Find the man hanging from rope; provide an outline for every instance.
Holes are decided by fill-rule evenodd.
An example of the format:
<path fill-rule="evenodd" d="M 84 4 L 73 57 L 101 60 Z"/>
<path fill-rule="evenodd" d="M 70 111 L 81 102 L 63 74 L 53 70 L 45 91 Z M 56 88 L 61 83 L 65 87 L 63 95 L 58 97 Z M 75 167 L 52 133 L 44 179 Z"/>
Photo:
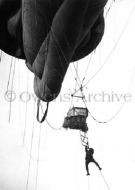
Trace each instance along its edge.
<path fill-rule="evenodd" d="M 88 144 L 87 146 L 85 146 L 86 157 L 85 158 L 85 163 L 86 167 L 87 175 L 90 175 L 88 166 L 90 162 L 96 163 L 94 164 L 100 169 L 98 170 L 102 170 L 102 169 L 99 165 L 95 160 L 93 157 L 94 151 L 94 149 L 93 148 L 89 148 Z"/>

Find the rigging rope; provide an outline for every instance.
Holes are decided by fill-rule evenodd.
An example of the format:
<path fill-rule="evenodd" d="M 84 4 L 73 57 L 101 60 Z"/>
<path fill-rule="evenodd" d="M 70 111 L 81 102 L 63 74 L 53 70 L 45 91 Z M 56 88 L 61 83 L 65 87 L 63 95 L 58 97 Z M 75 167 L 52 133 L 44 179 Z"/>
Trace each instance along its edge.
<path fill-rule="evenodd" d="M 26 185 L 26 190 L 28 190 L 29 182 L 30 172 L 31 162 L 31 158 L 33 146 L 34 130 L 35 128 L 35 116 L 34 118 L 35 114 L 35 101 L 34 104 L 33 114 L 33 118 L 32 131 L 31 139 L 30 148 L 30 156 L 28 166 L 27 178 Z"/>
<path fill-rule="evenodd" d="M 73 63 L 73 67 L 75 71 L 76 75 L 75 73 L 75 91 L 76 89 L 78 84 L 79 87 L 80 78 L 79 80 L 78 70 L 79 66 L 78 68 L 78 61 L 76 61 L 76 66 L 74 62 Z"/>
<path fill-rule="evenodd" d="M 37 162 L 36 175 L 36 183 L 35 190 L 37 190 L 38 183 L 38 179 L 39 167 L 39 163 L 40 159 L 39 161 L 40 155 L 40 147 L 41 139 L 41 135 L 42 127 L 40 123 L 39 139 L 38 142 L 38 155 Z"/>
<path fill-rule="evenodd" d="M 74 69 L 76 73 L 76 84 L 77 82 L 79 87 L 81 83 L 80 75 L 79 77 L 78 70 L 78 60 L 77 63 L 76 61 L 77 65 L 76 67 L 74 63 L 73 62 Z M 77 79 L 78 79 L 78 80 L 77 81 Z M 79 83 L 80 83 L 80 84 L 79 85 Z"/>
<path fill-rule="evenodd" d="M 131 13 L 128 18 L 123 30 L 122 30 L 121 34 L 118 39 L 112 50 L 107 57 L 104 63 L 94 75 L 81 87 L 85 87 L 96 75 L 100 72 L 103 67 L 107 62 L 111 56 L 113 52 L 116 48 L 119 42 L 125 31 L 131 17 L 134 11 L 135 7 L 134 7 L 132 11 L 131 12 Z M 54 39 L 56 42 L 56 43 L 60 50 L 63 56 L 67 63 L 66 56 L 65 58 L 64 53 L 61 48 L 58 42 L 57 43 L 57 39 L 56 39 L 54 34 L 52 30 L 52 27 L 51 29 L 51 33 L 54 38 Z M 74 68 L 76 72 L 77 77 L 75 78 L 77 83 L 78 81 L 79 79 L 80 85 L 81 83 L 81 82 L 79 77 L 77 73 L 77 71 L 75 67 L 75 66 L 74 64 Z M 95 118 L 94 118 L 91 114 L 91 117 L 95 120 L 97 119 Z M 100 123 L 105 123 L 107 122 L 103 122 L 97 121 Z M 69 46 L 68 40 L 67 43 Z M 78 80 L 77 79 L 78 77 Z M 80 88 L 79 89 L 80 91 Z"/>
<path fill-rule="evenodd" d="M 104 62 L 101 66 L 100 68 L 99 66 L 99 68 L 96 72 L 83 86 L 81 83 L 75 93 L 79 91 L 80 89 L 81 84 L 83 88 L 87 86 L 89 82 L 90 83 L 92 81 L 103 68 L 106 64 L 110 58 L 117 47 L 119 43 L 125 32 L 131 18 L 135 10 L 135 5 L 134 5 L 132 10 L 131 11 L 125 24 L 117 40 L 112 49 L 108 55 Z M 85 79 L 85 76 L 84 77 Z"/>
<path fill-rule="evenodd" d="M 24 145 L 26 135 L 27 125 L 27 115 L 28 105 L 28 101 L 26 101 L 25 106 L 25 124 L 23 136 L 23 143 Z M 26 91 L 28 94 L 29 84 L 29 73 L 27 69 L 27 82 Z"/>
<path fill-rule="evenodd" d="M 14 63 L 13 74 L 12 78 L 11 91 L 12 93 L 13 91 L 13 86 L 14 82 L 15 70 L 15 65 L 16 59 L 14 59 Z M 11 118 L 12 102 L 12 95 L 14 94 L 11 93 L 11 99 L 10 104 L 9 117 L 9 123 Z"/>
<path fill-rule="evenodd" d="M 10 103 L 9 106 L 9 114 L 8 121 L 10 124 L 11 114 L 12 105 L 13 97 L 13 87 L 15 72 L 15 66 L 16 58 L 15 60 L 12 56 L 11 60 L 9 74 L 7 86 L 7 89 L 5 93 L 5 98 L 8 99 L 9 103 Z M 12 80 L 11 78 L 12 66 L 13 68 Z M 10 87 L 9 88 L 10 85 L 10 81 L 11 83 L 11 89 L 9 89 Z"/>
<path fill-rule="evenodd" d="M 84 73 L 84 76 L 82 82 L 82 84 L 85 79 L 89 69 L 92 58 L 95 54 L 96 52 L 96 48 L 91 54 L 87 65 L 86 69 Z"/>
<path fill-rule="evenodd" d="M 82 99 L 84 103 L 84 104 L 88 110 L 89 113 L 92 118 L 92 119 L 101 124 L 109 123 L 110 122 L 115 118 L 116 118 L 116 117 L 120 112 L 124 106 L 126 102 L 124 101 L 122 105 L 120 106 L 118 110 L 112 117 L 105 121 L 101 121 L 99 120 L 95 117 L 93 115 L 89 109 L 86 103 L 86 100 L 84 95 L 83 93 L 84 98 Z M 129 93 L 133 83 L 135 75 L 135 66 L 133 72 L 131 79 L 128 90 L 128 94 Z"/>
<path fill-rule="evenodd" d="M 96 51 L 97 48 L 94 50 L 93 51 L 90 55 L 90 59 L 89 60 L 85 71 L 84 76 L 81 82 L 79 75 L 78 74 L 77 68 L 75 68 L 74 62 L 73 65 L 76 72 L 76 75 L 75 80 L 78 85 L 78 90 L 77 88 L 75 89 L 73 95 L 72 93 L 72 98 L 76 92 L 77 93 L 83 86 L 84 88 L 83 83 L 86 77 L 90 64 L 90 63 L 92 59 L 93 55 L 95 55 Z M 112 7 L 113 4 L 115 0 L 113 0 L 111 6 L 107 9 L 107 13 L 105 18 L 105 20 L 107 16 Z"/>
<path fill-rule="evenodd" d="M 77 68 L 76 70 L 75 65 L 74 66 L 74 67 L 76 71 L 76 75 L 80 83 L 79 87 L 81 84 L 82 86 L 82 84 L 86 77 L 86 75 L 90 65 L 90 62 L 93 56 L 96 52 L 96 51 L 97 47 L 95 50 L 93 50 L 92 54 L 91 52 L 90 61 L 89 59 L 88 64 L 86 68 L 84 76 L 82 80 L 82 83 L 78 74 Z M 112 0 L 112 2 L 110 6 L 107 10 L 105 18 L 106 19 L 108 14 L 112 7 L 115 2 L 115 0 Z"/>
<path fill-rule="evenodd" d="M 50 34 L 52 35 L 53 38 L 54 38 L 54 40 L 55 41 L 58 48 L 59 48 L 60 52 L 58 51 L 59 54 L 60 55 L 60 52 L 60 51 L 65 61 L 66 61 L 66 63 L 68 64 L 68 62 L 61 47 L 60 46 L 59 42 L 58 42 L 56 37 L 53 31 L 52 28 L 50 28 Z M 70 67 L 71 72 L 75 80 L 76 79 L 76 76 L 75 77 L 71 67 Z M 70 45 L 69 44 L 68 41 L 66 39 L 67 45 L 70 47 Z M 61 75 L 61 73 L 58 73 L 59 75 Z M 63 67 L 63 64 L 60 65 Z M 60 61 L 60 63 L 62 62 Z M 51 26 L 50 27 L 51 27 Z"/>
<path fill-rule="evenodd" d="M 90 187 L 90 176 L 89 175 L 87 176 L 88 182 L 88 190 L 92 189 Z"/>
<path fill-rule="evenodd" d="M 9 90 L 9 87 L 10 83 L 11 73 L 13 62 L 13 57 L 11 57 L 10 67 L 9 72 L 8 80 L 7 84 L 7 88 L 6 92 L 10 91 Z"/>
<path fill-rule="evenodd" d="M 49 102 L 47 102 L 46 107 L 46 109 L 43 116 L 41 120 L 39 119 L 40 107 L 40 101 L 42 100 L 38 99 L 37 104 L 37 121 L 40 123 L 44 122 L 44 121 L 46 118 L 48 112 Z"/>
<path fill-rule="evenodd" d="M 49 122 L 46 117 L 45 120 L 50 127 L 55 130 L 61 130 L 62 128 L 62 126 L 58 128 L 53 127 Z M 42 114 L 43 112 L 43 106 L 41 102 L 40 102 L 39 106 L 41 107 Z"/>
<path fill-rule="evenodd" d="M 100 169 L 100 173 L 108 189 L 109 190 L 111 190 L 108 183 L 106 179 Z"/>
<path fill-rule="evenodd" d="M 61 130 L 62 128 L 62 126 L 61 126 L 57 128 L 53 127 L 47 119 L 46 120 L 47 124 L 54 130 Z"/>
<path fill-rule="evenodd" d="M 122 31 L 121 31 L 120 35 L 117 40 L 112 49 L 108 55 L 104 62 L 94 75 L 83 85 L 84 88 L 87 84 L 88 86 L 88 83 L 92 81 L 103 68 L 108 61 L 112 55 L 114 51 L 117 47 L 119 43 L 125 32 L 131 18 L 135 10 L 135 5 L 134 5 L 131 11 L 125 24 Z"/>
<path fill-rule="evenodd" d="M 118 39 L 112 50 L 108 56 L 107 57 L 107 58 L 104 63 L 94 75 L 89 79 L 87 83 L 83 85 L 81 83 L 80 86 L 82 85 L 83 86 L 79 88 L 75 93 L 80 90 L 81 90 L 82 96 L 83 97 L 82 99 L 84 103 L 84 104 L 88 110 L 90 115 L 92 118 L 94 120 L 99 123 L 104 124 L 109 122 L 113 120 L 120 112 L 125 104 L 125 102 L 121 105 L 117 112 L 109 119 L 106 121 L 100 121 L 93 116 L 88 108 L 86 103 L 86 99 L 84 94 L 82 90 L 80 89 L 83 89 L 96 75 L 100 72 L 103 67 L 107 62 L 115 49 L 117 46 L 127 27 L 128 24 L 135 9 L 135 4 L 134 6 L 130 13 L 126 23 L 121 33 L 121 34 Z M 133 82 L 135 73 L 135 67 L 134 70 L 133 74 L 131 78 L 131 81 L 129 85 L 128 92 L 129 92 Z"/>
<path fill-rule="evenodd" d="M 105 177 L 100 169 L 101 178 L 102 177 L 106 186 L 108 190 L 111 190 L 106 178 Z M 90 190 L 90 186 L 89 182 L 90 180 L 90 176 L 89 175 L 87 176 L 88 180 L 88 190 Z"/>
<path fill-rule="evenodd" d="M 62 50 L 58 42 L 57 42 L 57 39 L 55 38 L 55 35 L 51 27 L 50 27 L 51 29 L 50 29 L 50 33 L 54 39 L 56 43 L 57 46 L 56 48 L 58 52 L 58 54 L 60 54 L 59 50 L 60 50 L 66 62 L 68 63 L 63 51 Z M 75 81 L 78 82 L 78 86 L 79 86 L 79 82 L 81 83 L 81 81 L 79 75 L 77 74 L 77 71 L 73 62 L 73 65 L 76 72 L 77 78 L 78 80 Z M 35 0 L 35 14 L 36 14 L 36 0 Z M 66 39 L 67 44 L 70 47 L 70 45 Z M 61 64 L 61 66 L 64 66 Z M 60 61 L 60 63 L 62 62 Z M 80 81 L 78 82 L 78 80 Z M 59 48 L 59 50 L 58 49 Z M 36 17 L 36 16 L 35 17 Z M 35 18 L 36 19 L 36 18 Z M 49 24 L 48 25 L 49 25 Z M 71 68 L 71 67 L 70 67 Z M 59 73 L 60 74 L 60 73 Z M 73 73 L 72 73 L 73 74 Z M 75 79 L 76 79 L 76 78 Z"/>
<path fill-rule="evenodd" d="M 95 50 L 94 49 L 90 56 L 90 58 L 88 62 L 88 64 L 86 68 L 84 76 L 81 82 L 79 75 L 77 74 L 76 75 L 75 79 L 76 81 L 76 77 L 80 83 L 80 84 L 78 82 L 79 89 L 78 90 L 76 89 L 75 93 L 79 91 L 80 87 L 81 86 L 82 86 L 83 83 L 86 77 L 88 69 L 89 69 L 90 63 L 93 56 L 94 54 L 95 56 L 96 51 L 97 47 Z M 107 12 L 105 18 L 106 19 L 108 14 L 112 7 L 115 2 L 115 0 L 113 0 L 111 5 L 110 6 L 107 10 Z M 76 72 L 77 73 L 78 73 L 78 71 L 76 71 L 77 70 L 73 64 L 74 67 Z"/>

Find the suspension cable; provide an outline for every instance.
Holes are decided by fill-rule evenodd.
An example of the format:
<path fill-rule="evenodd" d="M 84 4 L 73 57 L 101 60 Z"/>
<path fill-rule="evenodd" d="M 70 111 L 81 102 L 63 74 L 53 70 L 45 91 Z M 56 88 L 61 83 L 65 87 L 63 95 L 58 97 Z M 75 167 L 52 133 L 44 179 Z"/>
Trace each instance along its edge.
<path fill-rule="evenodd" d="M 46 117 L 45 120 L 50 127 L 55 130 L 61 130 L 62 128 L 62 126 L 58 128 L 53 127 L 47 119 Z M 39 105 L 41 108 L 42 113 L 44 113 L 43 110 L 43 106 L 41 102 L 40 101 Z"/>
<path fill-rule="evenodd" d="M 131 18 L 135 10 L 135 5 L 134 5 L 132 10 L 131 11 L 125 24 L 117 40 L 112 49 L 106 58 L 104 62 L 90 79 L 83 85 L 81 86 L 83 87 L 87 86 L 89 82 L 90 83 L 92 81 L 103 68 L 106 64 L 110 58 L 117 47 L 119 43 L 125 32 Z M 79 87 L 76 91 L 76 92 L 80 90 L 80 89 Z M 113 6 L 113 3 L 112 4 Z"/>
<path fill-rule="evenodd" d="M 30 173 L 31 162 L 31 158 L 33 146 L 34 133 L 35 127 L 35 116 L 34 118 L 35 114 L 35 102 L 34 100 L 34 105 L 33 114 L 33 118 L 32 131 L 31 137 L 30 148 L 30 156 L 28 166 L 27 178 L 26 185 L 26 190 L 28 190 L 29 183 Z"/>
<path fill-rule="evenodd" d="M 105 177 L 101 171 L 100 169 L 100 173 L 108 189 L 109 190 L 111 190 L 109 185 Z"/>
<path fill-rule="evenodd" d="M 50 122 L 46 119 L 47 124 L 54 130 L 61 130 L 62 128 L 62 126 L 61 126 L 57 128 L 50 124 Z"/>
<path fill-rule="evenodd" d="M 88 182 L 88 190 L 91 190 L 90 185 L 90 176 L 89 175 L 87 176 Z"/>
<path fill-rule="evenodd" d="M 74 93 L 73 94 L 73 95 L 79 91 L 80 90 L 80 86 L 86 87 L 85 86 L 88 84 L 83 85 L 83 83 L 86 77 L 88 69 L 89 69 L 90 63 L 93 56 L 94 55 L 95 55 L 97 47 L 91 54 L 90 58 L 87 65 L 84 76 L 82 80 L 82 82 L 80 79 L 78 75 L 76 74 L 76 76 L 78 76 L 74 79 L 76 80 L 76 78 L 79 80 L 78 86 L 78 90 L 77 88 Z M 107 11 L 107 13 L 105 17 L 106 20 L 108 14 L 112 7 L 115 2 L 115 0 L 113 0 L 111 5 L 110 6 Z M 96 72 L 95 74 L 97 75 L 99 73 Z M 76 72 L 77 73 L 76 68 L 75 70 Z M 75 69 L 75 65 L 74 67 Z"/>
<path fill-rule="evenodd" d="M 117 117 L 118 114 L 120 113 L 126 102 L 123 102 L 122 104 L 117 111 L 112 117 L 105 121 L 101 121 L 99 120 L 95 117 L 93 115 L 89 109 L 86 103 L 86 99 L 84 93 L 83 96 L 84 97 L 83 100 L 84 104 L 88 110 L 89 113 L 92 118 L 92 119 L 101 124 L 109 123 L 110 122 Z M 133 83 L 135 75 L 135 66 L 133 72 L 129 85 L 127 92 L 128 90 L 128 94 L 129 93 Z"/>
<path fill-rule="evenodd" d="M 84 76 L 81 82 L 79 75 L 78 74 L 77 68 L 76 70 L 75 65 L 74 67 L 76 72 L 76 75 L 80 84 L 78 84 L 79 87 L 82 86 L 83 83 L 86 77 L 88 69 L 89 69 L 90 63 L 93 56 L 94 54 L 95 56 L 96 51 L 97 47 L 94 51 L 93 49 L 93 52 L 92 52 L 89 60 L 86 68 Z M 107 11 L 107 13 L 105 17 L 105 20 L 110 10 L 115 2 L 115 0 L 113 0 L 111 5 L 110 6 Z M 78 90 L 75 91 L 75 92 L 76 93 Z"/>
<path fill-rule="evenodd" d="M 26 135 L 27 125 L 27 120 L 28 106 L 28 101 L 26 101 L 25 106 L 25 125 L 23 135 L 23 145 L 25 140 Z M 26 91 L 28 94 L 29 84 L 29 73 L 27 69 L 27 82 Z"/>
<path fill-rule="evenodd" d="M 40 123 L 39 139 L 38 140 L 38 154 L 37 161 L 36 174 L 36 183 L 35 190 L 37 190 L 38 185 L 38 181 L 39 167 L 39 163 L 40 159 L 39 161 L 40 157 L 40 147 L 41 139 L 41 135 L 42 127 Z"/>
<path fill-rule="evenodd" d="M 87 84 L 88 86 L 88 83 L 92 81 L 103 68 L 108 61 L 112 55 L 114 51 L 117 47 L 119 43 L 125 32 L 131 18 L 135 10 L 135 5 L 134 5 L 132 10 L 131 11 L 125 24 L 122 31 L 121 32 L 119 37 L 118 38 L 118 39 L 114 45 L 112 49 L 108 55 L 104 62 L 101 66 L 96 72 L 83 86 L 84 88 Z"/>
<path fill-rule="evenodd" d="M 9 95 L 9 104 L 10 102 L 9 107 L 9 114 L 8 121 L 10 124 L 11 116 L 12 105 L 13 95 L 13 86 L 14 82 L 15 70 L 15 65 L 16 59 L 12 59 L 14 58 L 12 56 L 11 61 L 10 68 L 8 81 L 7 86 L 7 91 L 5 92 L 5 96 L 7 96 L 7 99 Z M 13 65 L 13 70 L 12 79 L 11 79 L 11 75 L 12 67 Z M 11 80 L 11 90 L 9 90 L 10 80 Z"/>
<path fill-rule="evenodd" d="M 75 63 L 73 63 L 75 71 L 76 71 L 76 75 L 80 84 L 81 85 L 77 85 L 79 86 L 82 85 L 84 80 L 85 80 L 87 72 L 89 68 L 91 60 L 96 51 L 96 49 L 92 51 L 94 52 L 92 52 L 89 60 L 86 68 L 84 76 L 81 82 L 79 75 L 78 74 L 77 67 L 76 69 L 74 64 Z M 115 2 L 115 0 L 113 0 L 112 3 L 108 9 L 106 14 L 105 18 L 105 20 L 107 16 L 112 7 Z M 69 45 L 69 44 L 68 43 L 68 45 Z"/>
<path fill-rule="evenodd" d="M 84 73 L 84 78 L 83 76 L 82 82 L 82 84 L 85 79 L 89 69 L 91 61 L 96 52 L 96 48 L 91 54 L 87 65 L 86 69 Z"/>
<path fill-rule="evenodd" d="M 88 82 L 82 86 L 82 89 L 96 76 L 106 63 L 110 57 L 114 50 L 117 46 L 121 38 L 125 31 L 128 24 L 133 13 L 135 9 L 135 6 L 134 6 L 130 14 L 129 15 L 129 16 L 123 30 L 122 30 L 121 34 L 118 39 L 118 40 L 114 46 L 114 48 L 112 50 L 104 63 L 99 69 L 93 76 L 89 81 L 88 79 Z M 125 102 L 121 105 L 117 112 L 112 116 L 114 117 L 112 117 L 106 121 L 100 121 L 93 116 L 88 108 L 86 104 L 86 99 L 84 95 L 82 91 L 81 91 L 82 93 L 82 97 L 84 97 L 82 100 L 83 100 L 84 104 L 87 108 L 89 112 L 90 115 L 93 119 L 94 120 L 99 123 L 104 124 L 109 122 L 113 120 L 120 112 L 125 104 Z M 128 91 L 130 91 L 130 89 L 132 85 L 135 73 L 135 68 L 133 74 L 131 78 L 131 82 L 130 82 Z M 80 88 L 76 91 L 82 90 Z"/>
<path fill-rule="evenodd" d="M 10 66 L 8 79 L 6 92 L 10 91 L 9 90 L 10 81 L 12 68 L 13 64 L 13 57 L 11 57 L 11 59 Z"/>

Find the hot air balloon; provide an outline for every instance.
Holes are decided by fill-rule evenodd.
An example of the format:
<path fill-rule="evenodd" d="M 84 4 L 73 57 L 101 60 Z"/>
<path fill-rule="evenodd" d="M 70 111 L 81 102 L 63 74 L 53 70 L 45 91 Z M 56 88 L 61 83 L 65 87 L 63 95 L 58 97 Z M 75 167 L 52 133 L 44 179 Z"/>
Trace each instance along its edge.
<path fill-rule="evenodd" d="M 108 0 L 54 0 L 56 1 L 46 0 L 0 0 L 0 49 L 11 55 L 26 60 L 27 67 L 35 74 L 34 85 L 34 91 L 39 99 L 47 102 L 51 101 L 57 97 L 61 89 L 63 81 L 69 65 L 72 62 L 80 59 L 91 53 L 98 45 L 101 40 L 104 33 L 104 7 Z"/>

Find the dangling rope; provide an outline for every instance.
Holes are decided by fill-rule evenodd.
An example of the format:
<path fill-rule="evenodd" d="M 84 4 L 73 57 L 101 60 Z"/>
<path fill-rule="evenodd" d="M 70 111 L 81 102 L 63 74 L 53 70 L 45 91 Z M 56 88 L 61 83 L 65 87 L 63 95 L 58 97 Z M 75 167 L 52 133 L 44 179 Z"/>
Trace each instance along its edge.
<path fill-rule="evenodd" d="M 5 98 L 10 102 L 9 107 L 9 114 L 8 121 L 10 124 L 11 116 L 12 102 L 14 98 L 13 95 L 14 94 L 13 91 L 13 87 L 15 72 L 15 66 L 16 58 L 15 60 L 12 56 L 11 60 L 9 74 L 7 85 L 7 88 L 5 94 Z M 11 78 L 12 66 L 13 68 L 12 80 Z M 9 88 L 10 85 L 10 81 L 11 83 L 11 89 L 9 89 L 10 87 Z"/>
<path fill-rule="evenodd" d="M 40 101 L 42 100 L 38 99 L 37 104 L 37 121 L 40 123 L 44 122 L 47 116 L 49 104 L 49 102 L 47 102 L 46 107 L 45 113 L 44 114 L 41 120 L 39 119 L 40 107 Z"/>
<path fill-rule="evenodd" d="M 31 155 L 31 154 L 28 150 L 27 146 L 26 145 L 24 141 L 23 145 L 26 151 L 26 152 L 31 159 L 32 160 L 38 162 L 36 163 L 40 162 L 44 162 L 44 160 L 39 160 L 39 157 L 35 157 Z M 39 138 L 40 140 L 41 133 L 40 131 L 39 134 Z M 40 123 L 40 130 L 42 126 L 41 125 Z M 41 105 L 41 110 L 42 108 L 42 103 Z M 40 144 L 40 143 L 41 142 L 37 143 Z M 39 145 L 38 147 L 40 147 Z M 43 111 L 43 110 L 42 109 L 42 111 Z M 39 148 L 38 149 L 39 151 Z"/>
<path fill-rule="evenodd" d="M 38 182 L 38 177 L 39 169 L 39 165 L 40 151 L 40 147 L 41 139 L 41 135 L 42 127 L 40 123 L 39 139 L 38 142 L 38 155 L 37 162 L 36 175 L 36 181 L 35 190 L 37 190 Z"/>
<path fill-rule="evenodd" d="M 101 178 L 102 177 L 106 186 L 108 190 L 111 190 L 109 185 L 105 177 L 101 171 L 100 169 Z M 89 182 L 90 180 L 90 176 L 88 174 L 87 178 L 88 176 L 88 190 L 90 190 L 90 186 Z"/>
<path fill-rule="evenodd" d="M 54 130 L 61 130 L 62 128 L 62 126 L 61 126 L 57 128 L 51 125 L 49 121 L 46 119 L 46 121 L 50 128 L 52 128 Z"/>
<path fill-rule="evenodd" d="M 26 190 L 28 190 L 29 182 L 30 172 L 31 162 L 31 158 L 33 146 L 34 130 L 35 128 L 35 116 L 34 118 L 35 112 L 35 101 L 34 104 L 33 114 L 33 118 L 32 131 L 31 139 L 30 148 L 30 156 L 28 166 L 27 178 L 26 185 Z"/>
<path fill-rule="evenodd" d="M 12 93 L 13 91 L 13 86 L 14 82 L 15 70 L 15 65 L 16 59 L 14 59 L 14 63 L 13 74 L 12 78 L 11 91 Z M 9 123 L 11 118 L 12 102 L 12 95 L 14 94 L 11 93 L 11 99 L 10 104 L 9 117 Z"/>
<path fill-rule="evenodd" d="M 26 134 L 27 124 L 27 113 L 28 105 L 28 101 L 26 101 L 25 106 L 25 124 L 23 136 L 23 145 L 24 143 Z M 28 92 L 29 84 L 28 86 L 29 82 L 29 73 L 27 69 L 27 83 L 26 90 L 27 94 Z"/>
<path fill-rule="evenodd" d="M 89 175 L 87 176 L 88 180 L 88 190 L 92 189 L 90 187 L 90 176 Z"/>
<path fill-rule="evenodd" d="M 108 183 L 106 179 L 100 169 L 100 173 L 104 181 L 104 182 L 106 185 L 108 189 L 109 190 L 111 190 Z"/>
<path fill-rule="evenodd" d="M 13 57 L 11 57 L 11 61 L 10 66 L 8 79 L 7 86 L 7 88 L 6 92 L 9 91 L 9 87 L 10 83 L 11 73 L 13 62 Z"/>
<path fill-rule="evenodd" d="M 61 130 L 62 128 L 62 126 L 58 128 L 53 127 L 49 122 L 46 117 L 45 120 L 50 127 L 54 130 Z M 41 103 L 40 104 L 40 105 L 42 113 L 43 113 L 43 107 Z"/>

